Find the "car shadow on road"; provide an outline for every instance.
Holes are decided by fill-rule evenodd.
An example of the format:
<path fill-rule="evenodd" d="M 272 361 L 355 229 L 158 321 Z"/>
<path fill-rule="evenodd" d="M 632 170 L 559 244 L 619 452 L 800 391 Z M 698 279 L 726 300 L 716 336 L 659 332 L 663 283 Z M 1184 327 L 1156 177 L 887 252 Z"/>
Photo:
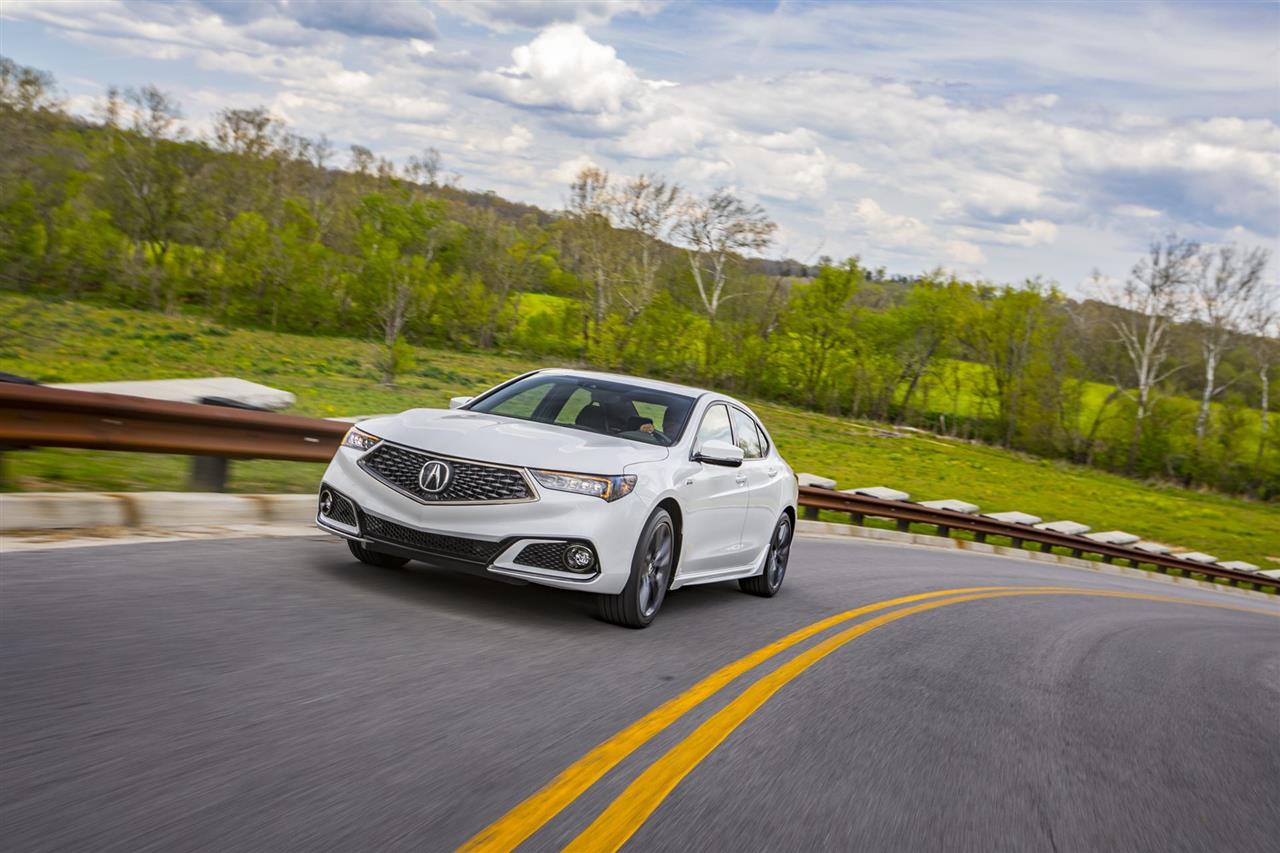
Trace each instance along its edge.
<path fill-rule="evenodd" d="M 562 630 L 567 626 L 579 626 L 588 631 L 604 628 L 617 629 L 598 618 L 594 597 L 586 593 L 543 587 L 535 584 L 513 583 L 486 576 L 412 562 L 402 569 L 383 569 L 340 558 L 315 562 L 314 570 L 364 591 L 414 603 L 433 610 L 440 610 L 503 622 L 517 621 L 529 624 L 554 625 Z M 658 620 L 679 618 L 680 614 L 699 609 L 718 609 L 717 605 L 729 606 L 731 601 L 741 601 L 735 582 L 698 586 L 669 593 Z"/>

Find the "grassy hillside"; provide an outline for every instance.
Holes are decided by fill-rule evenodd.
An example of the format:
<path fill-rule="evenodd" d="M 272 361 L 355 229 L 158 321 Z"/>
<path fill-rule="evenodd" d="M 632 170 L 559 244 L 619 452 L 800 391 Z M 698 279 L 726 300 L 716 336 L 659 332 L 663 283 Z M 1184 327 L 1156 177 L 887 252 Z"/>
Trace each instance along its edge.
<path fill-rule="evenodd" d="M 393 389 L 376 384 L 375 346 L 358 341 L 228 329 L 201 319 L 98 308 L 76 303 L 50 303 L 0 295 L 0 369 L 48 383 L 229 375 L 257 381 L 297 394 L 296 413 L 320 416 L 367 414 L 444 404 L 451 395 L 472 393 L 520 371 L 544 365 L 515 354 L 479 354 L 419 348 L 415 352 L 415 366 Z M 795 469 L 836 477 L 842 486 L 889 485 L 907 490 L 918 499 L 953 497 L 974 501 L 987 509 L 1019 509 L 1049 518 L 1068 518 L 1102 529 L 1121 527 L 1154 539 L 1266 565 L 1280 564 L 1280 506 L 1138 482 L 1085 468 L 923 434 L 898 435 L 876 425 L 761 403 L 756 407 Z M 101 489 L 126 490 L 182 488 L 188 464 L 186 458 L 63 450 L 36 450 L 9 453 L 10 488 L 33 490 Z M 232 483 L 238 491 L 309 491 L 317 484 L 319 465 L 251 460 L 234 464 Z"/>

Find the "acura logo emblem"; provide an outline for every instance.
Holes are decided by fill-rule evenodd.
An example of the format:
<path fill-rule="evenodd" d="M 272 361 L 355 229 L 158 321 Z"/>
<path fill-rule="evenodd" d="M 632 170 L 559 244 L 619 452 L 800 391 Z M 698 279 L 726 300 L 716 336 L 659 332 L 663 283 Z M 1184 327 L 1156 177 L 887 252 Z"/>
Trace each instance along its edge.
<path fill-rule="evenodd" d="M 419 483 L 424 492 L 437 494 L 443 491 L 451 481 L 452 471 L 448 463 L 440 460 L 432 460 L 424 465 L 419 475 Z"/>

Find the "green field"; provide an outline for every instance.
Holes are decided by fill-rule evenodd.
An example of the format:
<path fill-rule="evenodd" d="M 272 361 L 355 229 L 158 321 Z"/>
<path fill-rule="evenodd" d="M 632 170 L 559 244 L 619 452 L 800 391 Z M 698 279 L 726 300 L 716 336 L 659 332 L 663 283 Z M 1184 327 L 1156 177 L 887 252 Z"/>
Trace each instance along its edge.
<path fill-rule="evenodd" d="M 392 388 L 378 385 L 375 345 L 346 339 L 299 336 L 226 328 L 202 319 L 94 307 L 77 303 L 48 303 L 3 294 L 0 298 L 0 369 L 48 383 L 234 375 L 296 393 L 295 413 L 319 416 L 371 414 L 444 404 L 450 396 L 475 392 L 517 372 L 548 364 L 515 354 L 485 354 L 416 348 L 415 367 Z M 1135 481 L 1086 468 L 922 433 L 898 433 L 877 425 L 762 403 L 755 406 L 795 469 L 835 477 L 842 487 L 886 485 L 904 489 L 917 499 L 963 498 L 991 510 L 1019 509 L 1050 519 L 1068 518 L 1102 529 L 1121 528 L 1168 543 L 1272 567 L 1280 563 L 1280 506 Z M 134 490 L 183 488 L 189 461 L 180 457 L 48 449 L 7 453 L 8 487 L 26 490 Z M 236 491 L 306 492 L 314 488 L 321 470 L 318 465 L 264 461 L 235 462 L 231 484 Z"/>

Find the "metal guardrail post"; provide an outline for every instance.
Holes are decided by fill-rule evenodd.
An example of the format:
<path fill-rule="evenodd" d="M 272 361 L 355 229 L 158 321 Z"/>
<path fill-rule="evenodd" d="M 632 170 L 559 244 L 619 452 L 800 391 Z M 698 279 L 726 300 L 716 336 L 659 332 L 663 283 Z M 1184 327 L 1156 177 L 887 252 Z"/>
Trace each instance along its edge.
<path fill-rule="evenodd" d="M 189 479 L 189 485 L 194 491 L 226 492 L 231 464 L 226 456 L 197 455 L 192 457 L 192 462 Z M 198 399 L 199 404 L 251 411 L 266 412 L 270 410 L 230 398 L 209 396 Z"/>

